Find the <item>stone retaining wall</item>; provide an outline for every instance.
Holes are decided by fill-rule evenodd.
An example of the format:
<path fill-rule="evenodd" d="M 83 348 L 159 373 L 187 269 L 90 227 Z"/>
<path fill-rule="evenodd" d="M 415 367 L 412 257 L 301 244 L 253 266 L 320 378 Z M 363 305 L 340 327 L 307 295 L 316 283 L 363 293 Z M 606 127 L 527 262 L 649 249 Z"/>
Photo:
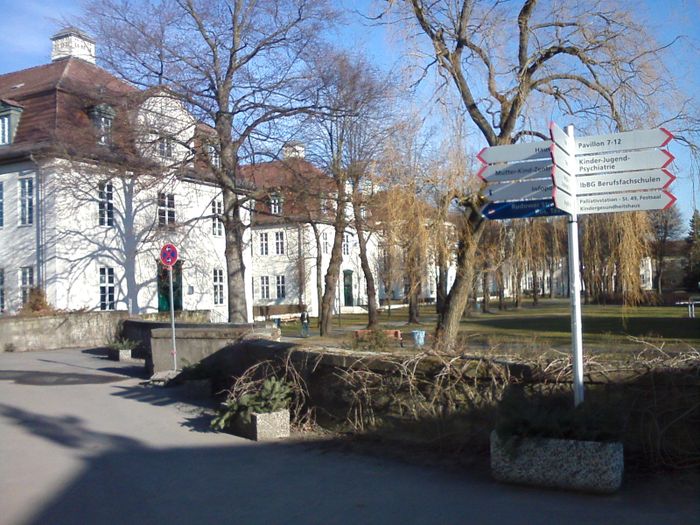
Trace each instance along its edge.
<path fill-rule="evenodd" d="M 121 322 L 128 317 L 128 312 L 113 312 L 61 313 L 47 316 L 16 316 L 0 318 L 0 351 L 27 351 L 50 350 L 65 348 L 80 348 L 105 346 L 117 338 Z"/>

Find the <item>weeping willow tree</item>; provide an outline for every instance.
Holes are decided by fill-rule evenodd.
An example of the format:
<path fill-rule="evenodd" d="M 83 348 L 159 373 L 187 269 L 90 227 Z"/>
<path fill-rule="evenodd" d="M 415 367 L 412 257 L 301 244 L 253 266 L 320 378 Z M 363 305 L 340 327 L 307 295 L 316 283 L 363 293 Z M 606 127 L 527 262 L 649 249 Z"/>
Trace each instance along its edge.
<path fill-rule="evenodd" d="M 642 212 L 583 216 L 581 237 L 582 249 L 582 276 L 587 300 L 599 303 L 622 300 L 626 304 L 638 304 L 644 299 L 640 269 L 641 261 L 650 254 L 649 240 L 651 233 L 648 215 Z"/>
<path fill-rule="evenodd" d="M 615 131 L 683 122 L 687 125 L 688 137 L 697 135 L 697 122 L 692 119 L 693 98 L 671 84 L 664 54 L 670 44 L 658 44 L 637 17 L 640 6 L 631 1 L 592 0 L 587 2 L 566 2 L 539 0 L 497 1 L 486 0 L 389 0 L 380 16 L 394 20 L 404 39 L 408 66 L 423 80 L 434 72 L 440 94 L 448 90 L 459 96 L 459 103 L 453 107 L 454 112 L 466 114 L 474 130 L 488 146 L 511 144 L 536 137 L 545 138 L 546 115 L 561 114 L 567 119 L 574 118 L 581 133 Z M 454 201 L 463 214 L 457 257 L 457 277 L 438 319 L 436 336 L 447 350 L 455 348 L 462 312 L 469 296 L 474 257 L 474 243 L 478 243 L 484 224 L 480 211 L 485 199 L 481 190 L 456 196 Z M 618 268 L 616 280 L 628 282 L 639 279 L 638 260 L 631 264 L 629 251 L 621 254 L 625 259 L 614 263 Z M 623 234 L 614 228 L 605 235 L 616 239 L 638 234 L 639 229 Z M 629 224 L 639 220 L 632 218 L 616 218 L 611 221 Z M 630 287 L 619 283 L 627 296 L 633 293 Z M 634 271 L 624 278 L 620 271 L 633 267 Z"/>

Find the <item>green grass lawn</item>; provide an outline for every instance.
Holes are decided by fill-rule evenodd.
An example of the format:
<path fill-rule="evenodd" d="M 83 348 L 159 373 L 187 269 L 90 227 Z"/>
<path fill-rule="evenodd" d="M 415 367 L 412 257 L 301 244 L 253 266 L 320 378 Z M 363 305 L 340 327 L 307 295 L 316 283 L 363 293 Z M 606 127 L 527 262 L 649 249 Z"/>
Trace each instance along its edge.
<path fill-rule="evenodd" d="M 617 305 L 583 305 L 583 330 L 584 346 L 593 349 L 610 349 L 614 347 L 641 347 L 630 338 L 638 338 L 667 349 L 684 350 L 689 347 L 700 348 L 700 318 L 693 319 L 687 318 L 687 309 L 680 307 L 624 307 Z M 488 313 L 476 312 L 463 319 L 461 332 L 467 341 L 483 346 L 515 345 L 529 347 L 569 348 L 571 340 L 570 327 L 570 305 L 567 299 L 544 300 L 534 307 L 530 301 L 520 308 L 500 311 L 495 307 Z M 331 338 L 345 343 L 349 342 L 352 330 L 365 327 L 366 315 L 353 314 L 334 318 L 332 325 L 335 332 Z M 380 321 L 382 328 L 399 328 L 406 332 L 416 329 L 415 325 L 406 325 L 407 309 L 393 309 L 390 315 L 386 310 L 381 312 Z M 421 328 L 431 333 L 434 329 L 436 318 L 434 306 L 426 305 L 421 308 Z M 283 328 L 283 335 L 295 335 L 299 333 L 298 323 L 288 323 Z M 317 333 L 316 324 L 312 320 L 312 334 Z"/>

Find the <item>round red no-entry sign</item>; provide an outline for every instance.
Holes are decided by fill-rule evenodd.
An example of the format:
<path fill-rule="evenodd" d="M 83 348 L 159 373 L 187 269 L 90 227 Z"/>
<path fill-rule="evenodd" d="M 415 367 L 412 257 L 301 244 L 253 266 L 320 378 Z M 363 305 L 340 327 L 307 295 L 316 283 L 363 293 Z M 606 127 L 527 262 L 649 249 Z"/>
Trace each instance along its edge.
<path fill-rule="evenodd" d="M 178 251 L 176 247 L 171 243 L 167 243 L 161 248 L 160 257 L 161 262 L 166 266 L 173 266 L 177 262 L 178 258 Z"/>

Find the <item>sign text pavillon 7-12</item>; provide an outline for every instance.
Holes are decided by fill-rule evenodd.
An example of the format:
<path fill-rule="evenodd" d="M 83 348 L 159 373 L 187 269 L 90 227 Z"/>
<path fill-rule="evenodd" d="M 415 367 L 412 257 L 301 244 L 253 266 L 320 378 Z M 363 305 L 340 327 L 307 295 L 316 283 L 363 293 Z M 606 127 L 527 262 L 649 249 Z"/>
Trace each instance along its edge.
<path fill-rule="evenodd" d="M 583 401 L 582 335 L 577 215 L 584 214 L 663 209 L 672 205 L 676 198 L 667 190 L 675 178 L 667 169 L 674 157 L 664 148 L 674 136 L 663 128 L 574 138 L 573 126 L 567 134 L 553 122 L 550 126 L 551 141 L 499 146 L 484 148 L 476 157 L 484 164 L 477 175 L 486 183 L 484 195 L 489 202 L 482 209 L 482 214 L 488 219 L 508 219 L 569 214 L 568 234 L 570 279 L 574 393 L 574 399 L 576 406 Z"/>

